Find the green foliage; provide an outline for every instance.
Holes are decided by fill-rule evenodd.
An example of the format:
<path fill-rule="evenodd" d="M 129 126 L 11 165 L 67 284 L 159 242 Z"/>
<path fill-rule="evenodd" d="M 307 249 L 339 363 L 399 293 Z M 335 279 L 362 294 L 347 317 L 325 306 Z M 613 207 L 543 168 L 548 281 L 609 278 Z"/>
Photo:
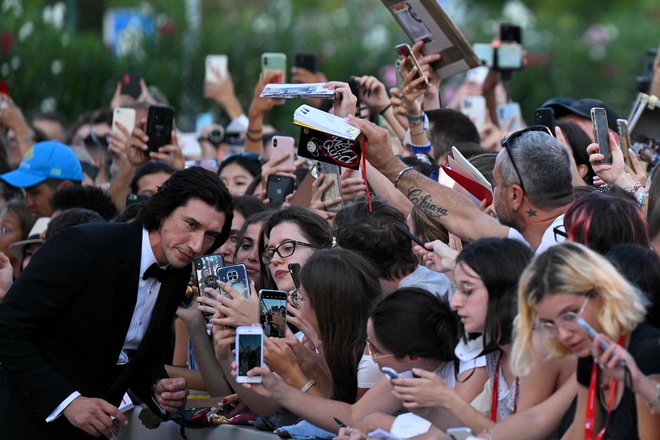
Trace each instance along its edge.
<path fill-rule="evenodd" d="M 150 85 L 155 85 L 168 97 L 177 111 L 180 127 L 192 130 L 195 113 L 212 109 L 222 118 L 214 104 L 203 98 L 204 57 L 208 54 L 227 54 L 237 93 L 245 108 L 249 104 L 260 70 L 260 53 L 269 51 L 286 52 L 291 66 L 296 51 L 316 52 L 320 69 L 331 79 L 344 80 L 353 74 L 370 74 L 378 76 L 382 67 L 394 62 L 393 46 L 408 39 L 379 0 L 328 0 L 321 2 L 298 0 L 201 0 L 200 23 L 190 27 L 186 18 L 186 1 L 154 0 L 138 4 L 129 0 L 105 0 L 105 7 L 139 7 L 150 12 L 157 23 L 167 22 L 171 31 L 146 42 L 143 57 L 138 54 L 118 58 L 103 46 L 100 32 L 71 32 L 44 22 L 42 17 L 44 4 L 53 4 L 52 0 L 4 0 L 2 5 L 19 4 L 22 10 L 20 16 L 11 8 L 1 10 L 0 33 L 5 32 L 15 40 L 10 53 L 0 52 L 0 78 L 9 81 L 12 97 L 28 112 L 49 102 L 73 121 L 81 112 L 108 104 L 120 73 L 127 71 L 139 71 Z M 525 3 L 533 12 L 534 18 L 524 33 L 526 46 L 532 59 L 544 54 L 550 63 L 530 67 L 514 75 L 509 85 L 512 98 L 520 102 L 528 119 L 534 108 L 551 96 L 598 97 L 607 101 L 625 116 L 635 93 L 635 77 L 640 74 L 642 53 L 660 42 L 660 13 L 655 0 L 639 0 L 633 5 L 622 0 L 601 1 L 597 4 L 583 0 L 552 2 L 529 0 Z M 473 41 L 488 41 L 507 4 L 504 0 L 459 3 L 466 16 L 459 21 L 462 31 Z M 288 101 L 286 105 L 274 110 L 267 121 L 285 131 L 294 132 L 291 115 L 300 101 Z M 610 34 L 610 39 L 599 49 L 583 40 L 586 30 L 599 22 Z M 18 37 L 25 28 L 32 21 L 33 32 L 22 39 Z"/>

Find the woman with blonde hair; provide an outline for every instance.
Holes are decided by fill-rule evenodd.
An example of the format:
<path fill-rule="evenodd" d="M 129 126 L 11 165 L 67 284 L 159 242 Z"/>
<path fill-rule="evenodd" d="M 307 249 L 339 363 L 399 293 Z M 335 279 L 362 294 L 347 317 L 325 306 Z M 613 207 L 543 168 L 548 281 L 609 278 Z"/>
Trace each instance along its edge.
<path fill-rule="evenodd" d="M 578 402 L 574 419 L 566 439 L 606 439 L 625 438 L 656 439 L 660 428 L 660 374 L 660 330 L 643 322 L 648 300 L 621 276 L 605 258 L 577 243 L 566 242 L 549 249 L 536 257 L 521 277 L 518 296 L 518 312 L 512 356 L 512 368 L 521 376 L 530 370 L 532 363 L 532 343 L 535 329 L 545 336 L 550 356 L 559 357 L 571 354 L 578 356 L 577 378 L 578 384 Z M 589 325 L 597 334 L 594 339 L 586 329 Z"/>

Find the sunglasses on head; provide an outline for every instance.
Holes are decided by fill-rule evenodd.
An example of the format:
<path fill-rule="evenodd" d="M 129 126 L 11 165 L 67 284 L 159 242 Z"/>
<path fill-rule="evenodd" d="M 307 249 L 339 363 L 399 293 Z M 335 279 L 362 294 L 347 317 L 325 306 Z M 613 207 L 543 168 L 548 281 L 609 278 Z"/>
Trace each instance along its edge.
<path fill-rule="evenodd" d="M 511 148 L 513 148 L 514 141 L 524 134 L 531 132 L 542 132 L 547 134 L 553 136 L 551 131 L 547 126 L 539 125 L 533 125 L 524 129 L 517 131 L 506 137 L 501 141 L 502 148 L 506 151 L 508 155 L 515 172 L 519 180 L 521 189 L 525 192 L 524 184 L 522 179 L 521 174 L 511 152 Z"/>

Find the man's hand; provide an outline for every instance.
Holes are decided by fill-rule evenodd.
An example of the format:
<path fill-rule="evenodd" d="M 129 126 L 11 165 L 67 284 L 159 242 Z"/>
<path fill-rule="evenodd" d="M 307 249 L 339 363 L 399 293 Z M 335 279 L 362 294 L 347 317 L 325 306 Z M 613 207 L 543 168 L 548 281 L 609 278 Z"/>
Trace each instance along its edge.
<path fill-rule="evenodd" d="M 353 116 L 348 116 L 347 122 L 361 130 L 362 134 L 367 138 L 368 144 L 367 148 L 369 161 L 373 166 L 384 174 L 383 169 L 397 162 L 395 159 L 389 144 L 389 138 L 387 130 L 379 127 L 373 123 Z"/>
<path fill-rule="evenodd" d="M 187 388 L 185 379 L 180 377 L 181 378 L 163 378 L 158 381 L 154 389 L 154 396 L 157 402 L 164 411 L 172 413 L 184 408 L 189 392 Z"/>
<path fill-rule="evenodd" d="M 96 437 L 103 435 L 108 438 L 118 435 L 120 426 L 125 426 L 129 423 L 124 415 L 119 409 L 102 399 L 79 396 L 76 398 L 64 409 L 63 414 L 71 424 L 91 435 Z"/>

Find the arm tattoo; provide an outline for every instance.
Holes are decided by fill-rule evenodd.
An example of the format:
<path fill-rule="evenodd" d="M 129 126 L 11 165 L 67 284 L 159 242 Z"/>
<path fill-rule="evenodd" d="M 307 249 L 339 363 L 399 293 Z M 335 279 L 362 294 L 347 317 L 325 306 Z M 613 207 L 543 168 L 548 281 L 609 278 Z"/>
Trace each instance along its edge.
<path fill-rule="evenodd" d="M 424 192 L 422 189 L 411 186 L 408 190 L 407 194 L 407 198 L 415 205 L 423 209 L 428 212 L 431 216 L 436 217 L 448 216 L 448 210 L 440 205 L 435 204 L 430 194 Z"/>

